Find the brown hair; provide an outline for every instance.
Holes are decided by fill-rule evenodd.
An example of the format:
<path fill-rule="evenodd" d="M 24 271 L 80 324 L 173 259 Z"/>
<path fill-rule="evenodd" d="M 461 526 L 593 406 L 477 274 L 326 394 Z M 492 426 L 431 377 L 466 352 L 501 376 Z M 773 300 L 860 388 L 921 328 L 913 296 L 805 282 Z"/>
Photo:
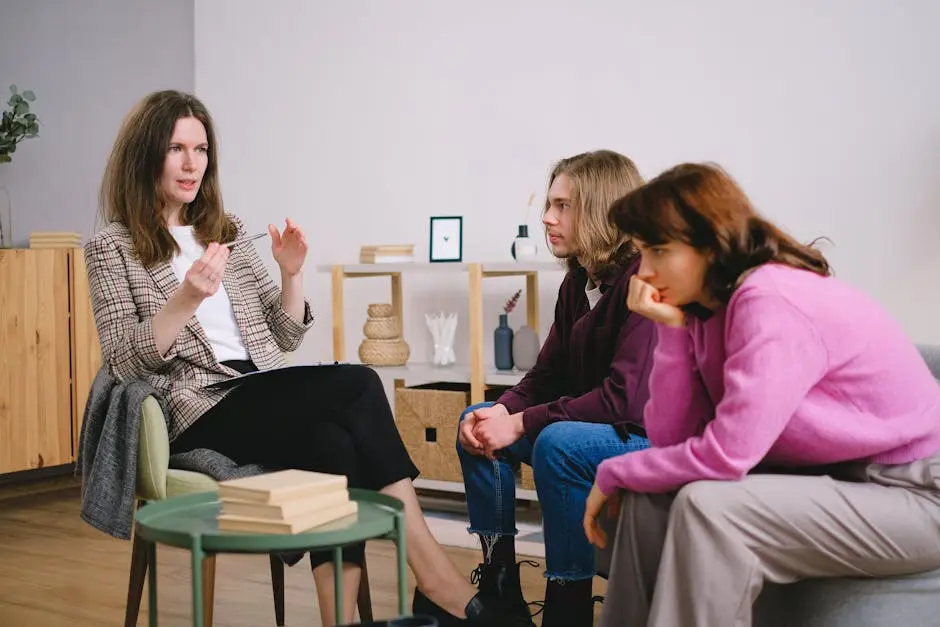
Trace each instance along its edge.
<path fill-rule="evenodd" d="M 596 150 L 560 160 L 554 167 L 548 181 L 549 188 L 559 175 L 564 174 L 571 179 L 571 209 L 574 213 L 572 223 L 572 238 L 576 254 L 569 257 L 566 261 L 569 271 L 584 267 L 598 278 L 604 278 L 633 259 L 638 252 L 629 237 L 618 229 L 610 220 L 609 209 L 614 201 L 643 184 L 643 179 L 633 161 L 624 155 L 608 150 Z M 549 201 L 546 197 L 545 211 L 549 210 Z"/>
<path fill-rule="evenodd" d="M 747 196 L 730 175 L 716 165 L 685 163 L 671 168 L 613 204 L 610 213 L 612 219 L 621 230 L 647 245 L 656 245 L 679 240 L 711 256 L 711 263 L 705 275 L 705 289 L 711 297 L 723 303 L 728 303 L 734 290 L 748 271 L 770 261 L 828 276 L 831 272 L 830 265 L 821 252 L 809 245 L 801 244 L 778 227 L 758 215 Z"/>
<path fill-rule="evenodd" d="M 161 212 L 163 204 L 159 184 L 167 152 L 177 120 L 188 117 L 197 118 L 205 128 L 208 140 L 208 164 L 195 200 L 185 207 L 181 219 L 184 224 L 193 226 L 196 239 L 205 245 L 211 242 L 230 242 L 236 237 L 236 226 L 224 212 L 218 178 L 218 160 L 214 127 L 206 107 L 194 96 L 177 91 L 167 90 L 152 93 L 139 102 L 123 121 L 107 164 L 101 185 L 99 199 L 101 217 L 106 223 L 119 222 L 129 229 L 137 257 L 145 267 L 170 260 L 180 249 L 168 229 Z"/>

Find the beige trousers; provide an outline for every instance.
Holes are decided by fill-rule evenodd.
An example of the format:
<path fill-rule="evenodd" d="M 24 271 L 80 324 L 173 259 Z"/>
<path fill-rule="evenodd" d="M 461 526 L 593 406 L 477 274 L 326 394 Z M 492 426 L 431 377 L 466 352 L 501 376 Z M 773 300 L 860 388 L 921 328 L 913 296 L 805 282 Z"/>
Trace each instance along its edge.
<path fill-rule="evenodd" d="M 609 582 L 599 627 L 750 627 L 752 607 L 765 581 L 788 584 L 804 578 L 851 576 L 875 577 L 917 573 L 940 568 L 940 453 L 931 458 L 902 466 L 860 465 L 843 467 L 838 474 L 819 476 L 753 474 L 738 482 L 697 481 L 670 495 L 624 493 L 619 519 L 610 525 L 608 548 L 597 557 L 599 570 L 607 565 Z"/>

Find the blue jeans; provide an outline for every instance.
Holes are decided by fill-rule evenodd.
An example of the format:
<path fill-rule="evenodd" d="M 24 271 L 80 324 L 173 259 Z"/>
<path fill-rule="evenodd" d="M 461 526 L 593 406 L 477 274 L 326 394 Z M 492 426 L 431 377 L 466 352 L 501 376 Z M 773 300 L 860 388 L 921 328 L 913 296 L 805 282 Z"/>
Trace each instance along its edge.
<path fill-rule="evenodd" d="M 458 440 L 457 450 L 462 468 L 470 522 L 469 532 L 492 538 L 518 533 L 515 523 L 515 485 L 513 466 L 523 462 L 532 466 L 543 517 L 543 530 L 546 555 L 546 575 L 549 579 L 562 581 L 585 579 L 595 576 L 594 549 L 587 540 L 583 530 L 583 517 L 586 500 L 594 481 L 598 465 L 605 459 L 650 447 L 647 438 L 631 435 L 626 442 L 611 425 L 581 422 L 556 422 L 542 430 L 533 446 L 526 436 L 500 452 L 496 461 L 466 452 Z M 461 422 L 469 412 L 493 404 L 488 402 L 468 407 L 460 417 Z"/>

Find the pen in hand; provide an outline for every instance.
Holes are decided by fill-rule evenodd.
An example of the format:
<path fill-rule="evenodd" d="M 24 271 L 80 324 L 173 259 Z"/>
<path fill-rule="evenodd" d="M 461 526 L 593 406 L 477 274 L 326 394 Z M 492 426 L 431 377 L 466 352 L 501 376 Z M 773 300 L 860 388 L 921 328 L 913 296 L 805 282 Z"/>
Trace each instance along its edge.
<path fill-rule="evenodd" d="M 262 238 L 270 234 L 266 232 L 265 232 L 241 238 L 225 244 L 230 250 L 235 246 L 240 244 Z"/>

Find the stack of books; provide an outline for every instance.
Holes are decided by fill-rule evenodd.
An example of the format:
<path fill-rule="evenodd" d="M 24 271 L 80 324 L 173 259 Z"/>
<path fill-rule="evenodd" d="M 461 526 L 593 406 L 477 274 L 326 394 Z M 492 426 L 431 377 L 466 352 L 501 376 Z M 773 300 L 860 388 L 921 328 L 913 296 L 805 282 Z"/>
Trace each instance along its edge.
<path fill-rule="evenodd" d="M 218 529 L 228 531 L 273 534 L 296 534 L 356 514 L 358 510 L 357 502 L 350 500 L 346 476 L 298 470 L 285 470 L 220 482 L 218 492 L 221 503 L 221 509 L 218 519 Z"/>
<path fill-rule="evenodd" d="M 33 249 L 66 248 L 81 248 L 81 234 L 76 232 L 54 232 L 36 231 L 30 233 L 30 238 L 29 247 Z"/>
<path fill-rule="evenodd" d="M 408 244 L 401 245 L 378 245 L 362 246 L 360 250 L 360 263 L 366 264 L 414 262 L 414 245 Z"/>

